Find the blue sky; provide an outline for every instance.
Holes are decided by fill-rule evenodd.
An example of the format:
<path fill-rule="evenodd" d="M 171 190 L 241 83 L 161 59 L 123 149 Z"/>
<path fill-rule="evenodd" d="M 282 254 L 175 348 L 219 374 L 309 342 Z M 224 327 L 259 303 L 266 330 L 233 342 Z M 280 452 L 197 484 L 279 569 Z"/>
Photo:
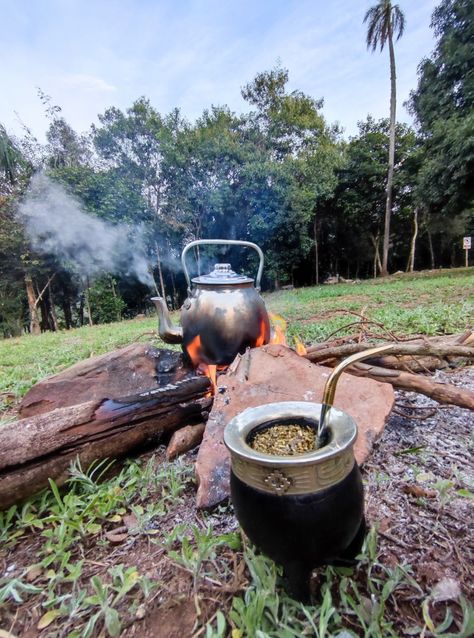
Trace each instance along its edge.
<path fill-rule="evenodd" d="M 324 97 L 324 114 L 329 122 L 339 121 L 348 136 L 357 131 L 357 121 L 372 113 L 376 118 L 388 116 L 389 99 L 388 50 L 372 54 L 366 50 L 363 16 L 374 0 L 94 0 L 0 0 L 2 23 L 0 42 L 0 87 L 0 119 L 13 134 L 21 131 L 18 117 L 42 138 L 47 125 L 36 90 L 38 86 L 62 106 L 64 116 L 77 131 L 85 131 L 108 106 L 114 105 L 124 109 L 143 94 L 164 114 L 177 105 L 186 117 L 193 119 L 212 104 L 227 104 L 238 113 L 248 108 L 240 95 L 240 88 L 260 71 L 270 69 L 279 61 L 290 72 L 290 89 L 300 89 L 316 98 Z M 407 20 L 406 33 L 396 45 L 398 81 L 398 120 L 411 122 L 402 104 L 416 85 L 417 64 L 434 49 L 433 34 L 429 27 L 431 14 L 437 2 L 433 0 L 398 0 Z"/>

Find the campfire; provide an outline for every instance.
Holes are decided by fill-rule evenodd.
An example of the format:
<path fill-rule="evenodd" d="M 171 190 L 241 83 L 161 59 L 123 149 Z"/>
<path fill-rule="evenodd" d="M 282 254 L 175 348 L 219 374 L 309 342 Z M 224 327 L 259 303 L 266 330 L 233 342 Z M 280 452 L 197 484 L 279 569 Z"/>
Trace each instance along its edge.
<path fill-rule="evenodd" d="M 197 335 L 186 347 L 186 351 L 189 358 L 198 375 L 208 376 L 212 384 L 212 394 L 215 394 L 217 383 L 217 377 L 227 371 L 229 365 L 219 365 L 206 363 L 204 360 L 200 335 Z M 269 313 L 271 329 L 269 344 L 278 344 L 288 346 L 287 335 L 287 323 L 285 319 L 279 315 L 274 313 Z M 293 338 L 295 352 L 300 356 L 305 356 L 307 352 L 306 348 L 301 340 L 296 335 Z M 260 347 L 265 344 L 266 325 L 262 320 L 260 333 L 255 341 L 254 347 Z"/>
<path fill-rule="evenodd" d="M 226 424 L 243 410 L 280 401 L 321 402 L 324 385 L 333 368 L 342 360 L 373 345 L 359 338 L 346 337 L 306 347 L 298 337 L 288 337 L 286 319 L 268 312 L 259 293 L 263 267 L 263 255 L 259 247 L 248 242 L 226 241 L 224 245 L 238 245 L 258 252 L 259 264 L 255 279 L 235 273 L 229 264 L 217 264 L 211 273 L 190 279 L 184 257 L 193 246 L 223 243 L 217 240 L 202 240 L 186 246 L 182 257 L 189 293 L 181 312 L 181 326 L 172 326 L 164 299 L 153 298 L 160 317 L 159 332 L 165 341 L 182 344 L 182 353 L 137 343 L 112 353 L 90 358 L 34 386 L 24 397 L 19 410 L 20 421 L 2 426 L 0 433 L 0 506 L 5 508 L 47 485 L 50 478 L 59 484 L 67 480 L 69 464 L 78 457 L 85 467 L 94 460 L 124 456 L 137 447 L 165 440 L 175 431 L 180 431 L 179 445 L 172 435 L 169 445 L 173 456 L 200 444 L 196 466 L 198 484 L 197 507 L 211 508 L 229 496 L 229 457 L 223 442 L 223 431 Z M 440 402 L 474 410 L 473 392 L 445 383 L 438 383 L 421 372 L 474 360 L 474 334 L 468 334 L 392 343 L 391 354 L 370 358 L 370 365 L 359 364 L 340 380 L 335 403 L 353 418 L 359 427 L 354 451 L 357 462 L 363 462 L 383 427 L 394 401 L 393 387 L 422 393 Z"/>

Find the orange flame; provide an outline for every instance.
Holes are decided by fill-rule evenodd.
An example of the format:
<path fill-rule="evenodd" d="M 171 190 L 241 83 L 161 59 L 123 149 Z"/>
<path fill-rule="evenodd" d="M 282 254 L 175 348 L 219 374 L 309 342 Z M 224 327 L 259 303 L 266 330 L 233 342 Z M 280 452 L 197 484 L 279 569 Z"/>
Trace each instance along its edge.
<path fill-rule="evenodd" d="M 211 396 L 215 394 L 217 385 L 217 370 L 228 367 L 226 366 L 208 365 L 202 361 L 202 345 L 200 336 L 198 334 L 186 347 L 188 354 L 197 373 L 208 377 L 211 381 L 211 390 L 207 396 Z"/>
<path fill-rule="evenodd" d="M 306 355 L 307 351 L 302 341 L 296 336 L 294 336 L 295 348 L 296 352 L 299 356 L 303 356 Z"/>
<path fill-rule="evenodd" d="M 273 328 L 270 343 L 275 344 L 287 345 L 286 335 L 287 323 L 285 319 L 279 315 L 272 313 L 269 314 Z"/>
<path fill-rule="evenodd" d="M 265 322 L 262 317 L 260 321 L 260 332 L 258 337 L 255 343 L 255 347 L 259 347 L 265 344 L 265 330 L 266 326 Z"/>
<path fill-rule="evenodd" d="M 201 339 L 198 334 L 186 347 L 186 349 L 194 367 L 197 368 L 201 360 L 201 354 L 202 348 Z"/>

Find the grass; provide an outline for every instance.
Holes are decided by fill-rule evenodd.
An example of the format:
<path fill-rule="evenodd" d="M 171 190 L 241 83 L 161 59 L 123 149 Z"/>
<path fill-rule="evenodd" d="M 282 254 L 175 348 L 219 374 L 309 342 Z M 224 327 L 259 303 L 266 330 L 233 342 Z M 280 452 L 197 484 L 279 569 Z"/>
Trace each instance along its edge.
<path fill-rule="evenodd" d="M 266 294 L 265 301 L 269 310 L 282 316 L 289 321 L 289 336 L 297 335 L 306 343 L 321 341 L 337 330 L 341 336 L 355 330 L 350 324 L 360 320 L 347 312 L 363 313 L 367 318 L 384 325 L 383 330 L 374 325 L 374 330 L 385 336 L 390 331 L 400 334 L 421 334 L 432 335 L 459 332 L 471 325 L 474 315 L 474 267 L 428 274 L 395 276 L 386 280 L 377 280 L 360 283 L 313 287 Z M 34 383 L 83 359 L 109 351 L 130 343 L 149 331 L 147 338 L 163 346 L 158 338 L 154 339 L 151 333 L 156 330 L 157 320 L 154 314 L 146 318 L 33 336 L 29 335 L 0 341 L 0 393 L 11 393 L 14 400 L 22 397 Z M 178 321 L 178 313 L 174 313 L 174 320 Z"/>
<path fill-rule="evenodd" d="M 76 463 L 72 466 L 68 489 L 60 492 L 52 481 L 50 489 L 19 506 L 14 506 L 0 516 L 0 534 L 4 549 L 10 555 L 34 534 L 34 551 L 30 549 L 28 561 L 0 579 L 0 611 L 17 607 L 31 615 L 36 610 L 36 625 L 43 635 L 73 638 L 99 636 L 118 636 L 144 615 L 153 602 L 171 596 L 173 585 L 144 567 L 129 564 L 131 552 L 135 557 L 145 552 L 167 560 L 174 571 L 183 570 L 188 578 L 201 628 L 196 634 L 210 638 L 252 638 L 349 637 L 397 638 L 400 634 L 452 638 L 468 638 L 474 629 L 472 611 L 464 597 L 459 599 L 462 627 L 456 634 L 448 632 L 453 617 L 448 609 L 440 621 L 431 616 L 431 599 L 413 578 L 410 565 L 388 566 L 379 561 L 376 529 L 368 534 L 357 569 L 328 567 L 319 574 L 319 605 L 306 606 L 289 598 L 281 588 L 281 573 L 274 563 L 248 546 L 237 530 L 218 531 L 216 521 L 231 520 L 231 512 L 223 508 L 214 515 L 193 513 L 189 520 L 173 525 L 169 514 L 185 504 L 185 490 L 193 491 L 190 466 L 180 462 L 157 464 L 153 456 L 148 461 L 130 461 L 114 476 L 105 478 L 111 466 L 103 462 L 85 471 Z M 128 513 L 133 512 L 136 520 L 128 531 L 127 547 L 119 554 L 109 543 L 107 533 Z M 398 609 L 395 595 L 399 600 L 417 598 L 422 610 L 423 624 L 415 625 L 397 619 Z M 211 605 L 206 594 L 210 585 L 219 605 Z M 94 573 L 95 564 L 101 566 L 100 573 Z M 239 562 L 247 568 L 245 574 L 239 567 Z M 226 586 L 230 594 L 221 593 Z M 203 611 L 206 604 L 211 612 Z"/>
<path fill-rule="evenodd" d="M 440 616 L 440 607 L 416 581 L 410 565 L 386 565 L 379 557 L 376 529 L 369 532 L 357 570 L 327 568 L 318 575 L 319 605 L 305 606 L 288 598 L 281 587 L 281 574 L 273 562 L 253 550 L 240 535 L 231 510 L 224 507 L 210 514 L 194 512 L 193 465 L 179 460 L 169 464 L 152 458 L 129 461 L 117 468 L 103 462 L 87 469 L 73 463 L 67 488 L 59 490 L 52 480 L 48 490 L 0 514 L 0 552 L 5 567 L 0 582 L 0 628 L 15 635 L 14 622 L 37 627 L 41 636 L 63 638 L 128 635 L 126 630 L 147 617 L 149 610 L 173 600 L 183 589 L 190 592 L 198 621 L 195 630 L 196 638 L 294 638 L 302 636 L 346 638 L 360 636 L 387 638 L 409 635 L 428 637 L 466 638 L 474 633 L 472 610 L 463 596 L 459 600 L 458 633 L 450 633 L 453 619 L 448 605 Z M 359 328 L 349 325 L 360 318 L 347 312 L 362 313 L 374 321 L 373 334 L 439 334 L 459 332 L 470 326 L 474 312 L 474 268 L 417 276 L 392 277 L 388 280 L 285 291 L 264 295 L 268 308 L 289 320 L 289 335 L 297 335 L 308 343 L 326 338 L 334 332 L 346 335 Z M 17 400 L 37 381 L 82 359 L 123 346 L 156 329 L 156 318 L 152 316 L 139 320 L 0 341 L 0 391 Z M 405 617 L 404 601 L 417 600 L 419 618 Z M 113 539 L 118 526 L 126 536 L 122 546 Z M 450 485 L 441 484 L 435 489 L 449 495 Z"/>

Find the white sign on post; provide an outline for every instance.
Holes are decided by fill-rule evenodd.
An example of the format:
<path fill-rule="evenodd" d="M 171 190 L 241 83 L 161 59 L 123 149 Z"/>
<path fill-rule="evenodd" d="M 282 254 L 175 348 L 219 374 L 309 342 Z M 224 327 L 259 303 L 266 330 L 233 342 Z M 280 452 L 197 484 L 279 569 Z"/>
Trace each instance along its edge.
<path fill-rule="evenodd" d="M 470 250 L 471 248 L 471 239 L 473 239 L 469 236 L 463 238 L 463 249 L 466 250 Z"/>

